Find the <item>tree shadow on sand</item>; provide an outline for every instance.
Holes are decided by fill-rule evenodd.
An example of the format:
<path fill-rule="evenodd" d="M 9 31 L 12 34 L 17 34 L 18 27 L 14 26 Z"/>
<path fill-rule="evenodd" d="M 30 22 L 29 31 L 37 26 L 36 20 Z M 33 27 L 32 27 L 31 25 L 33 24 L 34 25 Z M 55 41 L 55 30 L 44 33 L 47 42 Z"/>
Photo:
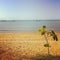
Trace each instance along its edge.
<path fill-rule="evenodd" d="M 60 56 L 56 56 L 48 55 L 44 56 L 46 55 L 39 55 L 35 57 L 35 60 L 60 60 Z"/>
<path fill-rule="evenodd" d="M 47 56 L 43 55 L 38 55 L 34 57 L 32 57 L 28 58 L 30 57 L 22 58 L 22 60 L 60 60 L 60 56 L 56 56 L 48 55 L 50 56 L 46 55 Z"/>

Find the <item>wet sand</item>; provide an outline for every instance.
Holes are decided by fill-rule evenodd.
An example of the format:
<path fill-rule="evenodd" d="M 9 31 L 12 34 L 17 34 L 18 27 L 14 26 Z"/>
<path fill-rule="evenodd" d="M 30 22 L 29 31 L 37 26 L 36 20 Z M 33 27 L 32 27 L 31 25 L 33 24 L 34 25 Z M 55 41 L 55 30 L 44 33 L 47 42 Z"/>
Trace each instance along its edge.
<path fill-rule="evenodd" d="M 46 56 L 49 53 L 47 52 L 48 50 L 47 50 L 47 47 L 44 47 L 44 45 L 47 42 L 45 41 L 44 36 L 41 36 L 39 33 L 5 33 L 5 34 L 0 34 L 0 60 L 29 60 L 29 59 L 26 59 L 26 58 L 33 58 L 38 56 Z M 52 37 L 48 37 L 49 43 L 51 47 L 50 47 L 50 53 L 52 56 L 60 56 L 60 33 L 57 33 L 58 37 L 59 40 L 57 42 L 52 39 Z M 30 60 L 35 60 L 35 59 L 30 59 Z M 60 57 L 59 58 L 60 58 Z M 37 60 L 37 59 L 36 60 Z"/>

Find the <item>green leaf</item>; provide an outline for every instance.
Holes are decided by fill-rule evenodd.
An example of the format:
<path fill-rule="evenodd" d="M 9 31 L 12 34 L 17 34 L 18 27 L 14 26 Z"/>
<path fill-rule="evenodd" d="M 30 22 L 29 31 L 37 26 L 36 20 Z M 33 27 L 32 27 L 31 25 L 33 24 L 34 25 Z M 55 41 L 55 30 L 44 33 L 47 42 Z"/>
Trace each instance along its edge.
<path fill-rule="evenodd" d="M 44 44 L 44 47 L 52 47 L 48 44 Z"/>
<path fill-rule="evenodd" d="M 47 31 L 46 26 L 43 26 L 43 29 L 42 29 L 44 33 Z"/>
<path fill-rule="evenodd" d="M 40 31 L 41 35 L 44 35 L 45 34 L 47 30 L 46 31 L 46 26 L 43 26 L 43 28 L 38 30 L 39 33 Z"/>
<path fill-rule="evenodd" d="M 54 40 L 58 41 L 58 39 L 57 35 L 54 35 L 53 38 Z"/>
<path fill-rule="evenodd" d="M 55 33 L 52 29 L 51 32 L 52 34 L 56 34 Z"/>
<path fill-rule="evenodd" d="M 58 38 L 54 31 L 52 29 L 51 34 L 51 35 L 55 41 L 58 41 Z"/>
<path fill-rule="evenodd" d="M 43 26 L 43 28 L 46 28 L 46 26 Z"/>
<path fill-rule="evenodd" d="M 44 35 L 45 33 L 46 32 L 42 32 L 41 35 Z"/>
<path fill-rule="evenodd" d="M 41 29 L 39 29 L 38 32 L 41 32 Z"/>

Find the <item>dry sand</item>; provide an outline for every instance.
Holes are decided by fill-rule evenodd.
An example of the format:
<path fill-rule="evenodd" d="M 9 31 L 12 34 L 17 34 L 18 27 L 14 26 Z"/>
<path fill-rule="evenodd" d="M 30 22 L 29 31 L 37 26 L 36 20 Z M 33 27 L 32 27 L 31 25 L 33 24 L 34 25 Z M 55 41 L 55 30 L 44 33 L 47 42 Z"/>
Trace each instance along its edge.
<path fill-rule="evenodd" d="M 23 58 L 29 57 L 30 58 L 30 57 L 34 57 L 39 55 L 47 55 L 49 53 L 47 52 L 48 50 L 47 50 L 47 47 L 44 47 L 44 44 L 47 42 L 45 41 L 44 36 L 42 36 L 39 33 L 10 33 L 8 34 L 8 33 L 7 34 L 0 34 L 0 60 L 24 60 Z M 59 33 L 57 33 L 58 37 L 59 40 L 57 42 L 52 39 L 52 37 L 48 37 L 49 43 L 51 47 L 50 47 L 50 53 L 52 56 L 60 56 L 60 34 Z M 26 60 L 26 59 L 25 60 Z"/>

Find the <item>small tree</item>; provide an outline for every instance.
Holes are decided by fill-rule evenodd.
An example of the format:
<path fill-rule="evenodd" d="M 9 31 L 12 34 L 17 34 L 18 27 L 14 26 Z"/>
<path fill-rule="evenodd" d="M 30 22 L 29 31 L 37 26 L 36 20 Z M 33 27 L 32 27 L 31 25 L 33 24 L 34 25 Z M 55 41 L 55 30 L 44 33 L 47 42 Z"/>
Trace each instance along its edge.
<path fill-rule="evenodd" d="M 53 30 L 49 31 L 47 30 L 46 26 L 43 26 L 43 28 L 38 30 L 38 32 L 40 32 L 42 36 L 43 34 L 46 41 L 46 44 L 44 44 L 44 47 L 48 47 L 48 55 L 50 55 L 49 48 L 50 46 L 48 40 L 48 35 L 52 36 L 52 37 L 54 41 L 58 41 L 58 38 L 56 34 Z"/>

